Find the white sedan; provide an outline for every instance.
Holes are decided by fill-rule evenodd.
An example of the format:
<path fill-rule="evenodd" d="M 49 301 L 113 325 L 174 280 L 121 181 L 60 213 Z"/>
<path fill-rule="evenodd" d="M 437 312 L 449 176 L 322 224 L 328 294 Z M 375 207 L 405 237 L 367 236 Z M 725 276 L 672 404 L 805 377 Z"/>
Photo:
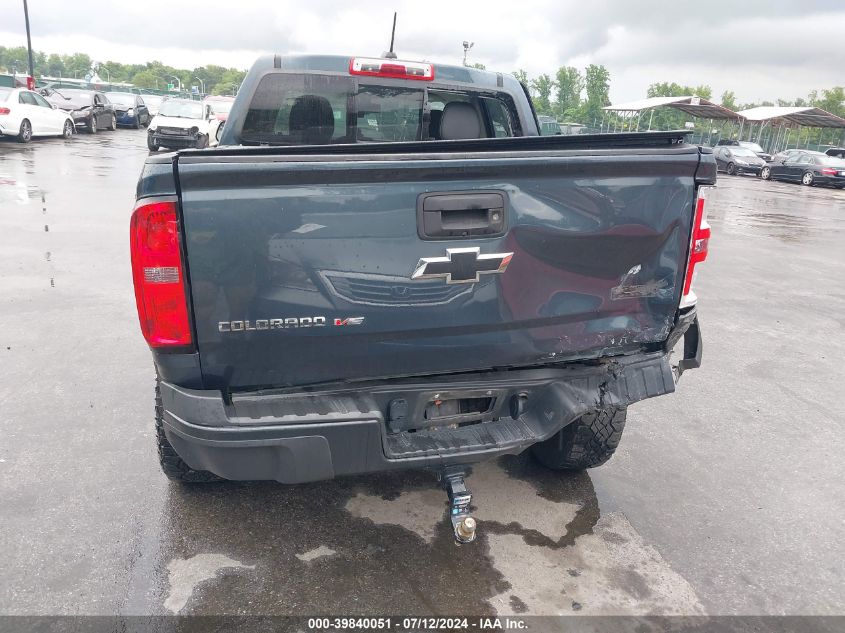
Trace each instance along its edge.
<path fill-rule="evenodd" d="M 153 118 L 148 127 L 147 143 L 150 151 L 156 151 L 160 148 L 172 149 L 195 148 L 201 149 L 217 145 L 222 127 L 222 121 L 218 120 L 211 106 L 200 102 L 186 99 L 168 99 L 162 102 L 157 115 Z"/>
<path fill-rule="evenodd" d="M 12 136 L 22 143 L 28 143 L 33 136 L 62 136 L 69 139 L 73 134 L 75 129 L 72 117 L 67 112 L 55 108 L 38 93 L 22 88 L 12 88 L 0 87 L 0 136 Z"/>

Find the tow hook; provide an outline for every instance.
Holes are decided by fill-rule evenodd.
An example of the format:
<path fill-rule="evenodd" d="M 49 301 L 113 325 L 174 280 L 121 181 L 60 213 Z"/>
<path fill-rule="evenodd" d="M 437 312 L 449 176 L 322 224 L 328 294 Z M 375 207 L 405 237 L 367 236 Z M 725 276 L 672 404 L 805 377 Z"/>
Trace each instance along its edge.
<path fill-rule="evenodd" d="M 448 495 L 450 507 L 449 511 L 455 539 L 460 544 L 470 543 L 476 539 L 476 521 L 469 513 L 469 509 L 472 499 L 472 494 L 466 486 L 464 478 L 470 474 L 469 469 L 462 467 L 453 469 L 446 469 L 438 475 Z"/>

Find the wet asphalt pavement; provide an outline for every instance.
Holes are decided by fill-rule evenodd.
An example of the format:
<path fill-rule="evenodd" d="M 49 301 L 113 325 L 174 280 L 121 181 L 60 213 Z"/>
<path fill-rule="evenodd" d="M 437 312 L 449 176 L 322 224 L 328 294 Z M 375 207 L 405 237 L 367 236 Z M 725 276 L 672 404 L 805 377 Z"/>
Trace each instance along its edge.
<path fill-rule="evenodd" d="M 445 518 L 445 496 L 426 474 L 380 475 L 293 487 L 270 483 L 234 483 L 185 488 L 169 483 L 158 470 L 153 431 L 153 371 L 150 355 L 139 332 L 129 269 L 128 226 L 137 176 L 146 153 L 144 131 L 122 130 L 64 140 L 38 139 L 27 146 L 0 139 L 0 552 L 0 614 L 291 614 L 463 613 L 778 614 L 842 614 L 845 610 L 845 415 L 843 411 L 845 335 L 845 192 L 722 176 L 708 209 L 713 230 L 710 255 L 697 280 L 704 340 L 704 366 L 684 375 L 675 394 L 632 405 L 621 448 L 606 466 L 575 476 L 545 472 L 525 454 L 482 465 L 468 480 L 478 507 L 480 538 L 473 546 L 454 546 Z"/>

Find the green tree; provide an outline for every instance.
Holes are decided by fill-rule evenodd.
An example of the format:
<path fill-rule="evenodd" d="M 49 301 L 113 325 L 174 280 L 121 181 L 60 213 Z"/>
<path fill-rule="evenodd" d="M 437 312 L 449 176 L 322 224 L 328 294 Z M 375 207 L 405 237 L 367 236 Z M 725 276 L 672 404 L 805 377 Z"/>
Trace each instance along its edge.
<path fill-rule="evenodd" d="M 602 107 L 610 105 L 609 93 L 610 81 L 610 72 L 602 65 L 590 64 L 585 71 L 585 86 L 586 98 L 583 109 L 583 122 L 591 124 L 594 121 L 600 120 L 603 113 Z"/>
<path fill-rule="evenodd" d="M 556 76 L 557 96 L 556 109 L 557 115 L 561 118 L 571 117 L 576 112 L 581 102 L 581 93 L 584 88 L 584 80 L 580 72 L 575 67 L 562 67 L 557 70 Z"/>
<path fill-rule="evenodd" d="M 471 68 L 473 68 L 481 70 L 486 70 L 486 66 L 483 64 L 479 63 L 475 63 L 470 65 Z"/>
<path fill-rule="evenodd" d="M 845 116 L 845 89 L 842 87 L 835 87 L 831 89 L 825 89 L 821 91 L 821 98 L 816 97 L 813 103 L 813 107 L 817 107 L 839 116 Z"/>
<path fill-rule="evenodd" d="M 734 92 L 726 90 L 723 93 L 721 97 L 721 105 L 726 108 L 737 112 L 738 105 L 737 107 L 736 98 Z"/>
<path fill-rule="evenodd" d="M 131 78 L 131 82 L 139 88 L 154 89 L 162 89 L 166 88 L 166 82 L 153 71 L 145 69 L 134 74 Z"/>
<path fill-rule="evenodd" d="M 79 53 L 75 53 L 65 58 L 66 76 L 82 78 L 89 72 L 92 64 L 92 60 L 87 54 Z"/>
<path fill-rule="evenodd" d="M 50 54 L 47 59 L 46 70 L 46 74 L 57 77 L 66 75 L 64 63 L 62 57 L 56 54 Z"/>
<path fill-rule="evenodd" d="M 526 86 L 529 86 L 529 80 L 526 70 L 519 69 L 511 73 L 520 83 Z"/>
<path fill-rule="evenodd" d="M 535 93 L 534 102 L 535 108 L 538 114 L 547 115 L 553 114 L 551 104 L 551 94 L 555 87 L 555 83 L 548 74 L 542 74 L 536 79 L 531 81 L 531 87 Z"/>
<path fill-rule="evenodd" d="M 20 73 L 27 72 L 28 66 L 28 53 L 26 47 L 0 47 L 0 66 L 3 66 L 6 71 L 10 73 L 14 70 Z"/>
<path fill-rule="evenodd" d="M 210 88 L 210 93 L 217 95 L 230 95 L 236 93 L 245 76 L 245 72 L 232 68 L 225 70 L 221 76 L 220 81 Z"/>

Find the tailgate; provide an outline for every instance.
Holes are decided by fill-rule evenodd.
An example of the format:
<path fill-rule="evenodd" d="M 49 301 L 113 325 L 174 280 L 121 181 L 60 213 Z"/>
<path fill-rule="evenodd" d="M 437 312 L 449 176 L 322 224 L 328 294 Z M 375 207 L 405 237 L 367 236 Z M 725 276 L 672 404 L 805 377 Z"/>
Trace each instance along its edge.
<path fill-rule="evenodd" d="M 264 386 L 295 386 L 333 381 L 431 374 L 540 364 L 626 353 L 665 340 L 676 315 L 688 249 L 699 154 L 696 147 L 683 146 L 660 149 L 626 149 L 585 152 L 349 156 L 317 157 L 194 154 L 180 157 L 177 164 L 196 337 L 205 383 L 237 389 Z"/>

